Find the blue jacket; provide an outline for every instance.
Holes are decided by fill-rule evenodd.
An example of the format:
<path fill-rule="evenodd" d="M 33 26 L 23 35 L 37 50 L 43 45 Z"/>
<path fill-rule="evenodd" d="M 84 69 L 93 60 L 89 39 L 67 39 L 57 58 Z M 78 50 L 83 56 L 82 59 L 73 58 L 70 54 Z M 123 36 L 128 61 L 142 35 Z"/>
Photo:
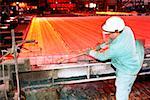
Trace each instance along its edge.
<path fill-rule="evenodd" d="M 141 68 L 143 62 L 144 56 L 144 48 L 142 44 L 139 41 L 135 42 L 135 39 L 132 30 L 127 26 L 126 26 L 121 34 L 115 39 L 111 42 L 108 49 L 101 53 L 93 50 L 90 51 L 89 55 L 99 60 L 104 61 L 110 59 L 112 64 L 116 69 L 117 74 L 123 74 L 136 75 L 139 71 Z"/>

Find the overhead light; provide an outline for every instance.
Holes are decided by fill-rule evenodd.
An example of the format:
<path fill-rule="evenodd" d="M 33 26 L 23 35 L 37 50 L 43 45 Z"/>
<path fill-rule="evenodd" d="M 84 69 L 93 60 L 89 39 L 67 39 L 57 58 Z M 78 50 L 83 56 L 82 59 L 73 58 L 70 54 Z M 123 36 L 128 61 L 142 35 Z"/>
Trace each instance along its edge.
<path fill-rule="evenodd" d="M 90 3 L 89 6 L 89 8 L 96 8 L 96 4 L 94 3 Z"/>
<path fill-rule="evenodd" d="M 16 2 L 16 4 L 19 4 L 19 2 Z"/>

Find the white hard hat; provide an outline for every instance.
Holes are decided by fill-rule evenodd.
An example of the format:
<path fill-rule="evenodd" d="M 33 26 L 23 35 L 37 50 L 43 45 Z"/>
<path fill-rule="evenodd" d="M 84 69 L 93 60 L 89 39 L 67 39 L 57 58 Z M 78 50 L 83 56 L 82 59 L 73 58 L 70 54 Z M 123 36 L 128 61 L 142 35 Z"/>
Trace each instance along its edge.
<path fill-rule="evenodd" d="M 108 18 L 102 27 L 103 30 L 107 32 L 113 32 L 118 31 L 118 32 L 122 31 L 125 26 L 124 20 L 122 18 L 115 16 L 111 16 L 113 17 Z"/>

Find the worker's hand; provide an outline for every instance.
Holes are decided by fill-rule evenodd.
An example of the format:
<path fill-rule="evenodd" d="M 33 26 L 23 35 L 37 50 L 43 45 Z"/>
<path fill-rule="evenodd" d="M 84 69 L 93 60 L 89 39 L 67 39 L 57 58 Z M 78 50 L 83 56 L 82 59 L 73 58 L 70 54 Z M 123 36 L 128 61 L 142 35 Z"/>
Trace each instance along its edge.
<path fill-rule="evenodd" d="M 89 54 L 92 49 L 90 48 L 86 50 L 85 54 L 88 55 L 89 55 Z"/>
<path fill-rule="evenodd" d="M 97 51 L 101 49 L 102 49 L 100 44 L 99 46 L 98 44 L 98 47 L 97 45 L 95 50 Z"/>
<path fill-rule="evenodd" d="M 105 43 L 100 44 L 96 46 L 95 51 L 98 51 L 109 47 L 109 43 L 103 42 Z"/>

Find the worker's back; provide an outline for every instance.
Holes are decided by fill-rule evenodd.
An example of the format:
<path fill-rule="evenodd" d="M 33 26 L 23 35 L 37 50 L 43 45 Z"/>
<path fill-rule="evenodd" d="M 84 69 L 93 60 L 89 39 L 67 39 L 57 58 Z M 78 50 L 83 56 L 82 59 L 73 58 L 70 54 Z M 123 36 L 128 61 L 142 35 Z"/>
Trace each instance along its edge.
<path fill-rule="evenodd" d="M 120 72 L 116 74 L 130 74 L 134 75 L 138 73 L 141 68 L 141 63 L 143 62 L 144 56 L 144 49 L 142 43 L 141 43 L 138 41 L 135 42 L 134 36 L 132 30 L 128 27 L 127 26 L 123 29 L 125 30 L 114 40 L 110 46 L 110 51 L 111 51 L 110 53 L 112 58 L 110 59 L 112 59 L 112 63 L 117 70 L 115 71 Z"/>

